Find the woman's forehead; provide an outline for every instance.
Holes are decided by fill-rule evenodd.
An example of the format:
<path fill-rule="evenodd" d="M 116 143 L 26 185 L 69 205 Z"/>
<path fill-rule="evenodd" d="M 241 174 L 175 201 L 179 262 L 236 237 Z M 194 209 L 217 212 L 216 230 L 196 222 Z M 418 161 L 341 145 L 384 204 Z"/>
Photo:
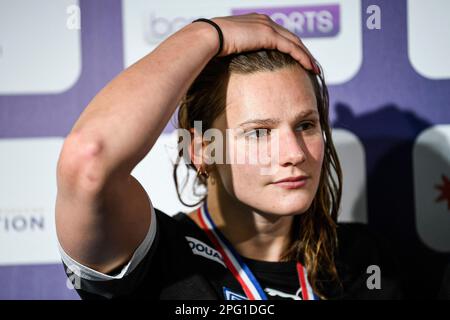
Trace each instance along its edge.
<path fill-rule="evenodd" d="M 275 71 L 259 72 L 252 74 L 232 74 L 228 85 L 226 99 L 226 107 L 223 116 L 226 117 L 226 123 L 234 126 L 240 123 L 254 119 L 273 119 L 277 121 L 289 120 L 293 118 L 298 118 L 300 115 L 308 113 L 312 114 L 317 113 L 316 99 L 313 86 L 307 74 L 303 69 L 290 67 L 281 69 Z"/>

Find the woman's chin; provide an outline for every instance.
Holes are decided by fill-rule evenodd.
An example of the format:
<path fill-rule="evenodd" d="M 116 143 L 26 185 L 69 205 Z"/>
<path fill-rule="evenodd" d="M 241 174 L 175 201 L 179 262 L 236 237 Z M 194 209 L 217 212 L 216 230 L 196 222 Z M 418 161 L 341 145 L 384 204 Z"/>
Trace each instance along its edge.
<path fill-rule="evenodd" d="M 306 212 L 312 203 L 312 199 L 308 195 L 303 193 L 299 194 L 297 193 L 296 195 L 292 195 L 283 197 L 278 199 L 274 199 L 273 203 L 276 203 L 276 206 L 274 208 L 274 213 L 277 213 L 287 215 L 293 215 L 300 214 Z"/>
<path fill-rule="evenodd" d="M 306 212 L 310 206 L 310 202 L 298 202 L 286 203 L 273 201 L 278 204 L 277 205 L 276 207 L 272 207 L 271 206 L 269 210 L 267 210 L 271 215 L 284 216 L 289 216 L 302 214 Z"/>

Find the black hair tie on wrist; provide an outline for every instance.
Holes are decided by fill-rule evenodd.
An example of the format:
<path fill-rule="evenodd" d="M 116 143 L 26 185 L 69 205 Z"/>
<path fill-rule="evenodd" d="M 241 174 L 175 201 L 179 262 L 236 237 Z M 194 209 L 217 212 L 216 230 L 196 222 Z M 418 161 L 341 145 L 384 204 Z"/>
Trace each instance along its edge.
<path fill-rule="evenodd" d="M 203 18 L 200 18 L 193 21 L 192 22 L 192 23 L 197 22 L 205 22 L 211 24 L 217 30 L 219 38 L 219 47 L 218 51 L 215 56 L 219 55 L 222 50 L 223 46 L 223 34 L 221 29 L 216 23 L 211 20 Z"/>

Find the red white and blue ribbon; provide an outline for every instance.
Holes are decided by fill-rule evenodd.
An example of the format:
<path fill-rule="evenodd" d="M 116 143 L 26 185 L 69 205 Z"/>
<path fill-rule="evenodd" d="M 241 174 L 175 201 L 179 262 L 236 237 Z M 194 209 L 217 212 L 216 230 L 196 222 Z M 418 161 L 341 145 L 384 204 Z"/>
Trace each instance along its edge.
<path fill-rule="evenodd" d="M 238 254 L 230 243 L 220 232 L 209 214 L 205 200 L 204 205 L 197 209 L 200 223 L 203 229 L 206 233 L 208 237 L 216 248 L 221 254 L 226 265 L 236 279 L 240 284 L 248 299 L 251 300 L 267 300 L 267 296 L 259 283 L 251 271 Z M 306 274 L 306 268 L 299 262 L 297 262 L 297 270 L 300 284 L 302 291 L 302 296 L 304 300 L 317 300 L 317 296 L 314 293 L 308 281 Z"/>
<path fill-rule="evenodd" d="M 299 262 L 297 262 L 297 271 L 300 285 L 301 285 L 302 290 L 302 294 L 303 300 L 318 300 L 318 298 L 313 291 L 312 288 L 309 283 L 306 274 L 307 276 L 306 268 Z"/>

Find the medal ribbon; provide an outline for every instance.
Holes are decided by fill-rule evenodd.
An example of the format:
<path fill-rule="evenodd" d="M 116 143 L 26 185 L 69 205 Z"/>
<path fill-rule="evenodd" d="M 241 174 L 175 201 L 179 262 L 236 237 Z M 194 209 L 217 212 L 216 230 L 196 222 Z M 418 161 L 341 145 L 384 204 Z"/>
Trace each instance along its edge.
<path fill-rule="evenodd" d="M 216 226 L 209 213 L 205 202 L 197 211 L 200 223 L 202 228 L 206 233 L 210 240 L 221 254 L 226 265 L 236 279 L 240 284 L 248 299 L 251 300 L 267 300 L 267 296 L 258 281 L 228 240 L 222 235 Z M 297 270 L 299 281 L 302 291 L 302 296 L 304 300 L 316 300 L 317 298 L 312 289 L 306 277 L 306 268 L 299 262 L 297 262 Z"/>

